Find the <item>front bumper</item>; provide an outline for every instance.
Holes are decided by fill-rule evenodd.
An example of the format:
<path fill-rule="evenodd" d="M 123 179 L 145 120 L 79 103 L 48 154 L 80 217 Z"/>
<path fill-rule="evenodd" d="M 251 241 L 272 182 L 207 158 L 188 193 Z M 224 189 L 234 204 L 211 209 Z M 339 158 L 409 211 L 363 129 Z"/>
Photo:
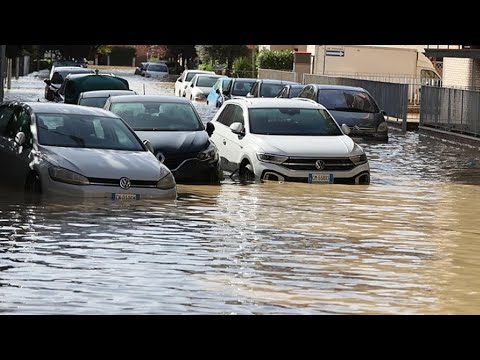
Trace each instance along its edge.
<path fill-rule="evenodd" d="M 218 184 L 223 178 L 223 173 L 220 168 L 220 163 L 218 160 L 212 161 L 201 161 L 197 158 L 185 159 L 176 169 L 171 170 L 177 183 L 190 184 Z"/>
<path fill-rule="evenodd" d="M 292 181 L 297 182 L 309 182 L 309 174 L 333 175 L 333 184 L 364 184 L 366 185 L 370 183 L 370 169 L 368 163 L 365 163 L 357 166 L 350 170 L 344 171 L 321 171 L 299 170 L 294 170 L 275 164 L 263 162 L 256 162 L 254 170 L 256 175 L 256 180 Z"/>

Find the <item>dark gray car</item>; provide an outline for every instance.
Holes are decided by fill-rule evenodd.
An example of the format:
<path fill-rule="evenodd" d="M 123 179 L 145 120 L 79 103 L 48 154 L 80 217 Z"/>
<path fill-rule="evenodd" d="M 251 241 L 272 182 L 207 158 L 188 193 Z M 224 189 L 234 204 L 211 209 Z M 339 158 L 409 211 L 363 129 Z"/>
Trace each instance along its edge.
<path fill-rule="evenodd" d="M 345 124 L 349 126 L 351 130 L 350 136 L 355 137 L 371 138 L 382 141 L 388 141 L 388 128 L 384 116 L 385 113 L 379 107 L 369 92 L 362 88 L 336 85 L 329 85 L 309 84 L 299 93 L 298 97 L 303 98 L 307 98 L 319 103 L 329 110 L 332 115 L 339 124 Z"/>

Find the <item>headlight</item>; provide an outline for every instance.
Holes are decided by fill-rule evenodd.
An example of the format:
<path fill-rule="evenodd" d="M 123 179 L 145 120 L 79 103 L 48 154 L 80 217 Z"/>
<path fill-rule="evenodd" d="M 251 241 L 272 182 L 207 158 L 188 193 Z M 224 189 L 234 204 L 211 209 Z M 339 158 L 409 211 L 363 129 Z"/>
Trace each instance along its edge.
<path fill-rule="evenodd" d="M 211 142 L 209 146 L 206 150 L 204 150 L 198 153 L 197 158 L 202 161 L 213 160 L 217 160 L 218 158 L 218 152 L 216 147 Z"/>
<path fill-rule="evenodd" d="M 356 165 L 359 165 L 364 163 L 367 162 L 367 158 L 366 154 L 360 154 L 362 155 L 351 156 L 349 157 L 352 162 Z"/>
<path fill-rule="evenodd" d="M 172 188 L 176 186 L 176 183 L 173 175 L 169 170 L 168 174 L 158 181 L 156 187 L 163 190 L 167 190 Z"/>
<path fill-rule="evenodd" d="M 287 156 L 273 155 L 269 154 L 257 153 L 257 156 L 258 160 L 265 162 L 268 162 L 276 164 L 281 164 L 289 159 L 288 158 Z"/>
<path fill-rule="evenodd" d="M 380 124 L 377 128 L 377 132 L 386 132 L 388 127 L 387 128 L 387 124 L 385 121 L 381 123 Z"/>
<path fill-rule="evenodd" d="M 69 170 L 59 167 L 50 167 L 48 170 L 51 178 L 56 181 L 72 184 L 79 185 L 89 185 L 89 180 L 84 176 Z"/>

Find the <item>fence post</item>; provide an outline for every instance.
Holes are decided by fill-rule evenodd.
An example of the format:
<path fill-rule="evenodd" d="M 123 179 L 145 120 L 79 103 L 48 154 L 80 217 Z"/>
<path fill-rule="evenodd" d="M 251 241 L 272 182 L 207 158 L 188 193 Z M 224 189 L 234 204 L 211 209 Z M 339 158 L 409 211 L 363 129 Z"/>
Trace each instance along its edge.
<path fill-rule="evenodd" d="M 16 57 L 16 62 L 15 73 L 15 77 L 17 81 L 19 79 L 20 65 L 20 58 L 18 57 Z"/>
<path fill-rule="evenodd" d="M 12 69 L 12 59 L 8 58 L 10 59 L 7 59 L 7 89 L 11 89 L 11 85 Z"/>
<path fill-rule="evenodd" d="M 460 124 L 463 125 L 463 111 L 464 105 L 463 107 L 464 93 L 465 91 L 462 90 L 461 93 L 461 109 Z"/>
<path fill-rule="evenodd" d="M 451 104 L 451 90 L 453 89 L 449 89 L 448 98 L 448 104 L 447 121 L 447 129 L 450 130 L 450 120 Z"/>
<path fill-rule="evenodd" d="M 402 94 L 402 104 L 404 105 L 403 112 L 402 131 L 403 134 L 406 134 L 407 130 L 407 126 L 408 108 L 408 93 L 409 89 L 408 88 L 408 84 L 404 86 Z"/>
<path fill-rule="evenodd" d="M 6 45 L 0 45 L 0 101 L 3 101 L 4 97 L 4 79 L 5 61 L 5 55 Z"/>

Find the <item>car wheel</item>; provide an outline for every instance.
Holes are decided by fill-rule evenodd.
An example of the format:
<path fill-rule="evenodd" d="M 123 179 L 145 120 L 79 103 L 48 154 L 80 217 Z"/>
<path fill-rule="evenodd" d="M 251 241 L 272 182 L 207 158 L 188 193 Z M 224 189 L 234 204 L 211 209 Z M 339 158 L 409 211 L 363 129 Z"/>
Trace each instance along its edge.
<path fill-rule="evenodd" d="M 41 192 L 41 184 L 39 176 L 37 173 L 31 173 L 27 178 L 25 185 L 25 190 L 27 193 L 40 194 Z"/>
<path fill-rule="evenodd" d="M 255 180 L 255 176 L 252 165 L 251 164 L 247 162 L 241 167 L 239 172 L 240 180 L 243 183 L 250 182 L 254 182 Z"/>

